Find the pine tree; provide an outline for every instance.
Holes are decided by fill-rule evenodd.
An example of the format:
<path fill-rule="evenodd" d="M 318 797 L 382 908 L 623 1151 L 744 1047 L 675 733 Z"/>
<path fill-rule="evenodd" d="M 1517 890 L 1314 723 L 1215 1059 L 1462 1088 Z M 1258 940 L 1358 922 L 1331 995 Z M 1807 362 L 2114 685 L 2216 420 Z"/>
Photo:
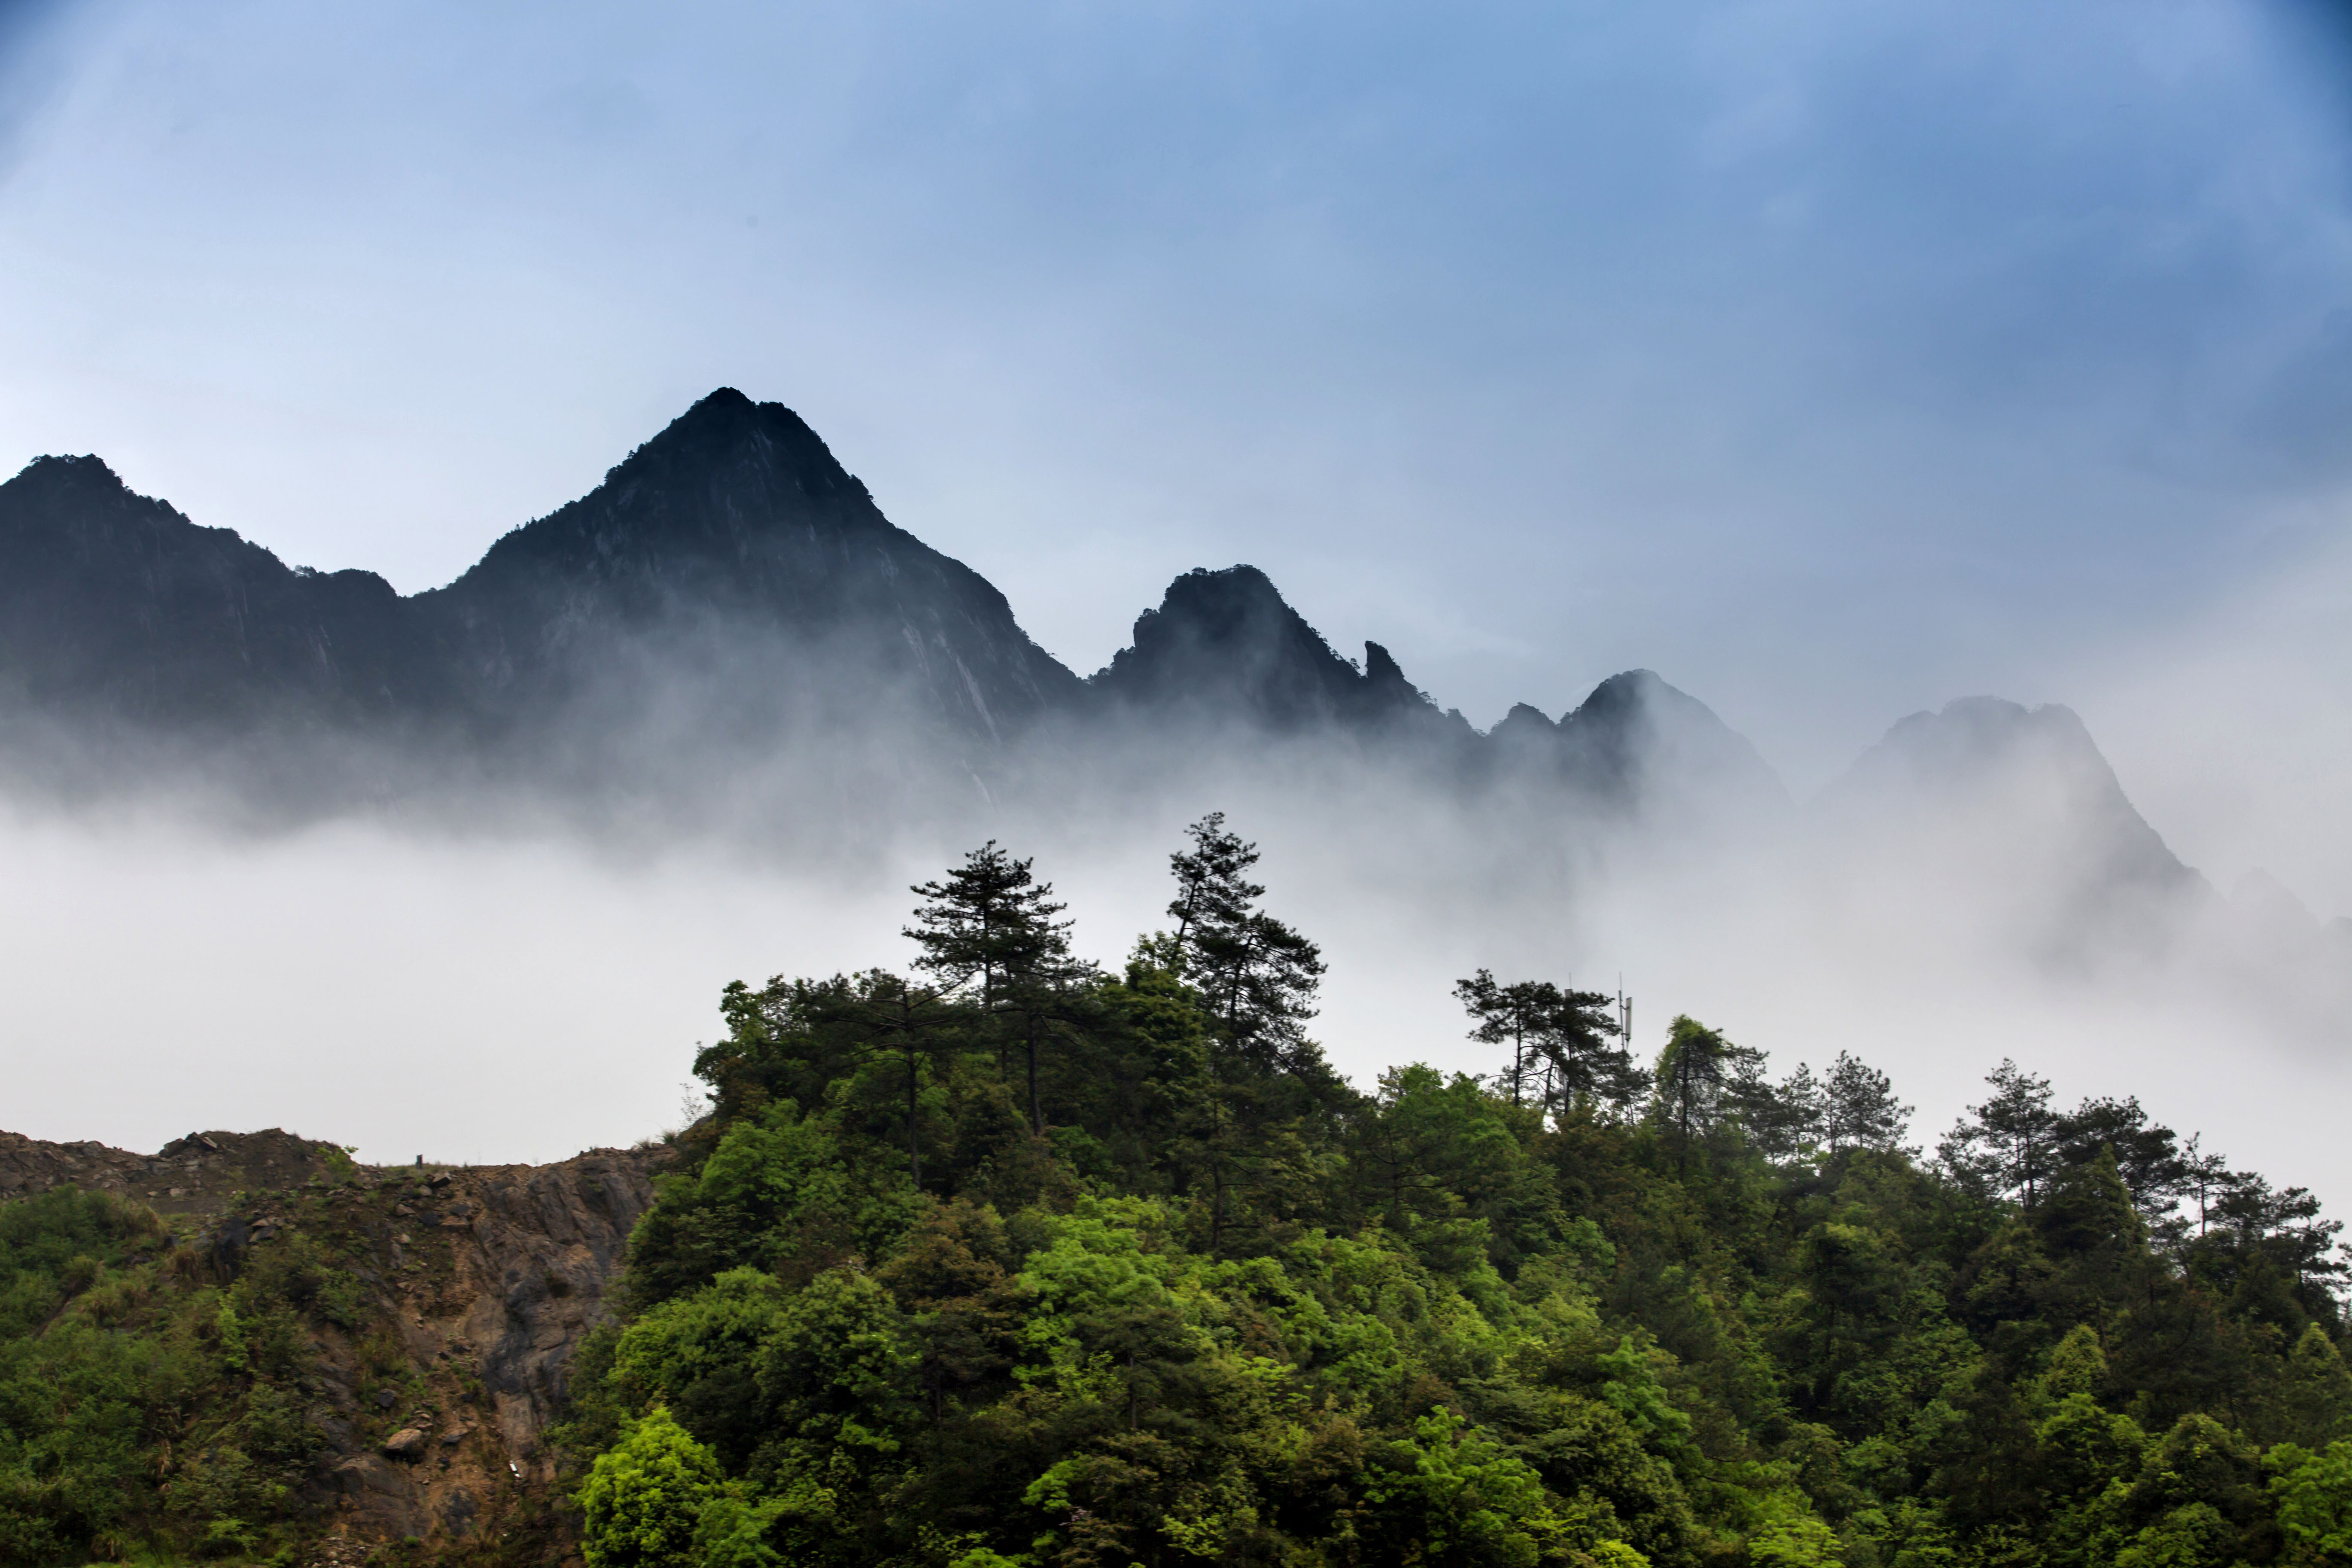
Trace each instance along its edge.
<path fill-rule="evenodd" d="M 1201 1172 L 1211 1184 L 1211 1246 L 1221 1244 L 1236 1190 L 1277 1198 L 1285 1150 L 1300 1142 L 1302 1125 L 1327 1111 L 1335 1094 L 1345 1096 L 1306 1031 L 1325 967 L 1316 943 L 1256 906 L 1265 889 L 1244 875 L 1259 859 L 1258 848 L 1226 830 L 1223 813 L 1213 813 L 1187 828 L 1192 847 L 1170 857 L 1179 890 L 1168 909 L 1178 927 L 1146 944 L 1167 960 L 1193 993 L 1211 1043 L 1197 1104 L 1205 1125 L 1197 1147 Z"/>
<path fill-rule="evenodd" d="M 1455 982 L 1454 994 L 1475 1020 L 1468 1037 L 1490 1045 L 1510 1044 L 1511 1062 L 1496 1078 L 1515 1105 L 1523 1102 L 1529 1079 L 1541 1068 L 1541 1090 L 1535 1098 L 1549 1110 L 1561 1113 L 1578 1102 L 1622 1105 L 1640 1093 L 1643 1079 L 1621 1047 L 1611 1044 L 1618 1027 L 1610 1015 L 1611 999 L 1600 994 L 1566 989 L 1549 982 L 1524 981 L 1504 985 L 1483 967 L 1470 978 Z"/>
<path fill-rule="evenodd" d="M 940 881 L 918 885 L 909 889 L 929 901 L 916 910 L 916 924 L 903 931 L 924 950 L 915 965 L 940 976 L 950 993 L 979 980 L 983 1025 L 999 1029 L 1007 1022 L 1017 1026 L 1025 1058 L 1029 1117 L 1034 1133 L 1044 1132 L 1038 1058 L 1042 1037 L 1070 1004 L 1071 994 L 1096 972 L 1069 955 L 1069 921 L 1054 920 L 1066 906 L 1052 900 L 1053 886 L 1035 881 L 1030 859 L 1013 859 L 991 840 Z"/>
<path fill-rule="evenodd" d="M 2082 1164 L 2096 1158 L 2102 1148 L 2111 1148 L 2136 1206 L 2151 1221 L 2171 1212 L 2195 1183 L 2175 1131 L 2151 1121 L 2135 1096 L 2118 1100 L 2104 1097 L 2086 1100 L 2059 1120 L 2056 1129 L 2058 1161 L 2066 1165 Z"/>
<path fill-rule="evenodd" d="M 1032 859 L 1013 859 L 992 839 L 940 880 L 916 885 L 909 889 L 928 901 L 915 911 L 915 924 L 902 931 L 923 950 L 915 966 L 939 976 L 950 992 L 979 979 L 982 1011 L 993 1011 L 1005 980 L 1034 975 L 1067 958 L 1070 922 L 1053 920 L 1066 907 L 1052 901 L 1052 886 L 1034 880 Z"/>
<path fill-rule="evenodd" d="M 1171 854 L 1171 860 L 1179 892 L 1167 910 L 1177 923 L 1173 935 L 1177 952 L 1187 957 L 1195 953 L 1199 930 L 1227 928 L 1244 920 L 1265 888 L 1248 881 L 1244 874 L 1260 858 L 1256 847 L 1224 830 L 1224 813 L 1213 812 L 1186 829 L 1194 848 Z"/>
<path fill-rule="evenodd" d="M 1736 1077 L 1727 1095 L 1752 1145 L 1769 1159 L 1785 1160 L 1811 1152 L 1822 1142 L 1825 1116 L 1825 1091 L 1808 1064 L 1801 1064 L 1779 1085 L 1770 1084 L 1763 1076 L 1761 1057 Z"/>
<path fill-rule="evenodd" d="M 2201 1132 L 2191 1137 L 2184 1148 L 2183 1196 L 2193 1197 L 2198 1210 L 2198 1237 L 2207 1235 L 2211 1221 L 2213 1205 L 2218 1199 L 2230 1174 L 2230 1170 L 2226 1157 L 2218 1152 L 2201 1152 Z"/>
<path fill-rule="evenodd" d="M 1547 1106 L 1556 1114 L 1566 1114 L 1572 1107 L 1600 1105 L 1620 1111 L 1638 1099 L 1647 1085 L 1645 1077 L 1617 1037 L 1612 999 L 1599 993 L 1562 989 L 1553 993 L 1551 1008 L 1531 1044 L 1545 1066 Z"/>
<path fill-rule="evenodd" d="M 1290 1068 L 1307 1046 L 1303 1026 L 1316 1015 L 1315 1002 L 1325 968 L 1318 946 L 1292 927 L 1261 911 L 1253 911 L 1238 922 L 1205 930 L 1199 943 L 1202 976 L 1221 1036 L 1246 1058 L 1267 1070 Z"/>
<path fill-rule="evenodd" d="M 1194 847 L 1171 856 L 1179 890 L 1168 911 L 1179 923 L 1171 942 L 1181 974 L 1201 991 L 1221 1039 L 1244 1058 L 1269 1070 L 1294 1065 L 1307 1045 L 1302 1026 L 1315 1015 L 1315 1000 L 1325 968 L 1317 944 L 1255 906 L 1265 889 L 1244 877 L 1259 858 L 1258 847 L 1224 830 L 1223 813 L 1213 813 L 1187 829 Z"/>
<path fill-rule="evenodd" d="M 1467 1037 L 1490 1046 L 1508 1042 L 1511 1047 L 1510 1066 L 1498 1075 L 1514 1105 L 1521 1104 L 1531 1058 L 1530 1037 L 1540 1035 L 1559 1004 L 1559 988 L 1547 983 L 1521 982 L 1506 986 L 1497 983 L 1489 970 L 1481 968 L 1470 978 L 1456 981 L 1454 994 L 1475 1021 Z"/>
<path fill-rule="evenodd" d="M 1847 1052 L 1842 1050 L 1822 1082 L 1822 1141 L 1832 1155 L 1854 1148 L 1890 1152 L 1900 1149 L 1913 1108 L 1895 1100 L 1889 1076 L 1866 1065 Z"/>
<path fill-rule="evenodd" d="M 2030 1074 L 2007 1058 L 1986 1079 L 1996 1092 L 1982 1104 L 1968 1108 L 1968 1120 L 1957 1125 L 1939 1145 L 1938 1157 L 1955 1179 L 1987 1194 L 2012 1197 L 2030 1209 L 2037 1201 L 2049 1175 L 2057 1168 L 2058 1118 L 2050 1109 L 2051 1087 L 2047 1079 Z"/>
<path fill-rule="evenodd" d="M 1759 1061 L 1761 1053 L 1734 1045 L 1720 1034 L 1683 1015 L 1673 1020 L 1669 1038 L 1657 1061 L 1654 1075 L 1656 1112 L 1676 1138 L 1678 1166 L 1686 1167 L 1691 1139 L 1710 1131 L 1722 1117 L 1739 1077 Z"/>

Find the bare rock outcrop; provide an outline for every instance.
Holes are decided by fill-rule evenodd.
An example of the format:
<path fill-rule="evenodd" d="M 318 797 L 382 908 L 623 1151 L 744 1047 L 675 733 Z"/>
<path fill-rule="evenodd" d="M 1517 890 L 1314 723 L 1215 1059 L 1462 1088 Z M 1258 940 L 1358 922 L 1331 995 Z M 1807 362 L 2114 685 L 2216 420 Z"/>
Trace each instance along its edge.
<path fill-rule="evenodd" d="M 316 1526 L 317 1562 L 362 1561 L 375 1543 L 412 1540 L 462 1559 L 472 1543 L 524 1531 L 551 1536 L 553 1556 L 562 1556 L 562 1527 L 550 1504 L 558 1469 L 547 1431 L 563 1411 L 572 1359 L 585 1335 L 608 1318 L 630 1231 L 654 1201 L 656 1174 L 676 1156 L 667 1145 L 594 1151 L 547 1166 L 372 1167 L 354 1164 L 340 1146 L 272 1131 L 193 1133 L 148 1156 L 91 1143 L 58 1144 L 0 1132 L 0 1201 L 69 1185 L 113 1193 L 184 1219 L 179 1228 L 203 1267 L 229 1278 L 296 1234 L 364 1287 L 367 1308 L 349 1327 L 313 1327 L 308 1417 L 325 1439 L 302 1493 Z"/>
<path fill-rule="evenodd" d="M 64 1185 L 110 1192 L 144 1202 L 165 1215 L 219 1213 L 247 1194 L 294 1187 L 355 1169 L 345 1151 L 336 1145 L 272 1129 L 256 1132 L 191 1132 L 147 1156 L 89 1141 L 57 1144 L 0 1131 L 0 1201 L 31 1195 Z"/>
<path fill-rule="evenodd" d="M 333 1511 L 339 1531 L 365 1538 L 462 1542 L 513 1514 L 518 1503 L 544 1496 L 556 1479 L 547 1429 L 562 1413 L 571 1360 L 583 1337 L 611 1314 L 608 1294 L 625 1262 L 628 1234 L 654 1199 L 653 1179 L 672 1151 L 660 1147 L 593 1151 L 553 1165 L 373 1173 L 327 1197 L 324 1234 L 361 1258 L 386 1311 L 371 1336 L 320 1335 L 316 1418 L 331 1441 L 314 1470 L 315 1500 Z M 398 1367 L 386 1370 L 387 1336 L 396 1341 Z"/>

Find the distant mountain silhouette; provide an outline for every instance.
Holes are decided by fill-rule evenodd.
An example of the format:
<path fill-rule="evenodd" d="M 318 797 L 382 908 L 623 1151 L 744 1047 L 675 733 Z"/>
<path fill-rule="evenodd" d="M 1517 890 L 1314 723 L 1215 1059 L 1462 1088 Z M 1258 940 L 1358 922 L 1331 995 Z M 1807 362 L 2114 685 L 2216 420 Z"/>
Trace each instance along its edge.
<path fill-rule="evenodd" d="M 1777 799 L 1780 787 L 1750 747 L 1697 702 L 1645 671 L 1612 678 L 1558 724 L 1524 707 L 1487 737 L 1414 688 L 1385 647 L 1368 642 L 1361 665 L 1341 658 L 1255 566 L 1193 571 L 1176 579 L 1109 666 L 1084 682 L 1029 639 L 998 589 L 891 523 L 810 427 L 789 409 L 720 388 L 622 461 L 591 494 L 504 536 L 452 584 L 404 598 L 373 574 L 292 569 L 264 549 L 131 493 L 95 458 L 39 459 L 0 489 L 0 710 L 250 742 L 289 731 L 330 745 L 337 735 L 455 748 L 471 765 L 608 780 L 650 768 L 717 768 L 814 736 L 913 737 L 968 773 L 1050 719 L 1063 739 L 1244 732 L 1344 742 L 1470 787 L 1498 782 L 1614 805 L 1718 773 Z M 871 765 L 901 773 L 918 764 L 904 748 L 879 744 Z"/>
<path fill-rule="evenodd" d="M 1498 768 L 1522 777 L 1563 779 L 1594 799 L 1620 805 L 1646 803 L 1655 809 L 1724 811 L 1752 819 L 1754 813 L 1784 814 L 1790 805 L 1785 788 L 1751 744 L 1702 703 L 1645 668 L 1612 676 L 1556 723 L 1526 703 L 1515 706 L 1491 733 Z"/>
<path fill-rule="evenodd" d="M 893 525 L 811 428 L 788 408 L 719 389 L 616 467 L 591 494 L 503 537 L 457 582 L 412 601 L 458 649 L 471 701 L 507 721 L 545 720 L 584 698 L 678 701 L 681 688 L 729 689 L 726 704 L 740 717 L 759 711 L 758 698 L 787 692 L 834 709 L 873 701 L 883 688 L 897 689 L 950 735 L 997 743 L 1044 711 L 1074 700 L 1079 682 L 1020 629 L 1003 595 L 977 574 Z"/>
<path fill-rule="evenodd" d="M 2178 858 L 2136 809 L 2079 717 L 2063 706 L 2029 707 L 1990 697 L 1970 697 L 1902 720 L 1812 805 L 1821 826 L 1852 852 L 1889 873 L 1890 885 L 1910 887 L 1920 902 L 1964 903 L 2053 952 L 2069 952 L 2084 941 L 2157 942 L 2167 920 L 2215 898 L 2205 879 Z"/>
<path fill-rule="evenodd" d="M 2015 855 L 2046 853 L 2052 843 L 2064 843 L 2086 876 L 2102 883 L 2125 882 L 2168 889 L 2184 885 L 2197 875 L 2179 860 L 2131 804 L 2113 770 L 2075 712 L 2058 704 L 2032 708 L 1990 697 L 1968 697 L 1900 721 L 1823 796 L 1824 810 L 1894 817 L 1918 812 L 1939 823 L 1963 819 L 1996 826 Z"/>
<path fill-rule="evenodd" d="M 383 578 L 359 570 L 325 574 L 293 568 L 226 529 L 198 527 L 165 503 L 134 495 L 97 457 L 38 458 L 0 488 L 0 711 L 27 710 L 82 719 L 185 728 L 378 719 L 452 700 L 455 670 L 430 630 Z"/>
<path fill-rule="evenodd" d="M 1416 688 L 1384 647 L 1368 642 L 1360 664 L 1341 657 L 1253 565 L 1180 575 L 1107 667 L 1084 681 L 1032 642 L 994 585 L 894 525 L 811 428 L 790 409 L 720 388 L 625 459 L 587 496 L 507 534 L 448 586 L 402 598 L 373 574 L 292 569 L 264 549 L 130 492 L 97 458 L 42 458 L 0 488 L 0 747 L 40 750 L 67 730 L 204 738 L 252 773 L 326 778 L 312 793 L 394 796 L 488 778 L 528 789 L 656 803 L 727 793 L 812 820 L 919 810 L 924 800 L 984 800 L 1008 776 L 1049 800 L 1088 754 L 1138 757 L 1118 778 L 1150 780 L 1165 758 L 1191 769 L 1278 745 L 1320 749 L 1323 781 L 1355 773 L 1509 807 L 1492 831 L 1537 842 L 1568 821 L 1644 822 L 1666 834 L 1752 832 L 1789 816 L 1788 795 L 1752 746 L 1701 703 L 1645 669 L 1612 676 L 1558 720 L 1523 704 L 1484 735 Z M 2074 714 L 1974 698 L 1903 721 L 1810 812 L 1842 842 L 1939 863 L 1936 873 L 2056 885 L 2069 920 L 2202 886 L 2137 815 Z M 268 758 L 311 758 L 268 773 Z"/>
<path fill-rule="evenodd" d="M 1337 727 L 1362 731 L 1400 726 L 1425 740 L 1454 744 L 1471 741 L 1475 733 L 1458 713 L 1444 712 L 1407 680 L 1394 658 L 1380 644 L 1368 642 L 1361 667 L 1339 657 L 1256 567 L 1243 564 L 1216 571 L 1196 569 L 1173 580 L 1158 608 L 1146 610 L 1134 624 L 1131 644 L 1087 682 L 1098 698 L 1119 709 L 1163 716 L 1186 714 L 1286 732 Z"/>

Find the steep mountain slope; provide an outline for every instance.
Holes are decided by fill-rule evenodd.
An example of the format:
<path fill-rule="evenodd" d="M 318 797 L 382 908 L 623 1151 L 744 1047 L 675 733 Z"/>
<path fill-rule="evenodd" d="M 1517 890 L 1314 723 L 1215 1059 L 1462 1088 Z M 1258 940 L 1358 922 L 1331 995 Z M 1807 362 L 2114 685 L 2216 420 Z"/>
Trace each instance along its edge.
<path fill-rule="evenodd" d="M 893 526 L 810 427 L 790 410 L 724 388 L 709 395 L 619 466 L 590 495 L 505 536 L 463 577 L 415 601 L 460 650 L 473 700 L 505 720 L 614 721 L 583 704 L 699 701 L 740 722 L 812 710 L 840 719 L 887 701 L 963 739 L 997 742 L 1076 692 L 1076 679 L 1021 631 L 1003 595 L 978 574 Z"/>
<path fill-rule="evenodd" d="M 1726 725 L 1711 709 L 1646 669 L 1612 676 L 1556 723 L 1530 705 L 1516 705 L 1490 734 L 1494 765 L 1500 775 L 1522 781 L 1560 780 L 1594 805 L 1622 811 L 1639 809 L 1664 816 L 1717 815 L 1746 821 L 1775 822 L 1790 809 L 1786 789 L 1750 742 Z"/>
<path fill-rule="evenodd" d="M 1386 647 L 1367 642 L 1361 666 L 1340 658 L 1259 569 L 1238 564 L 1220 571 L 1194 570 L 1171 582 L 1160 605 L 1137 619 L 1131 643 L 1087 682 L 1099 711 L 1179 734 L 1184 745 L 1197 744 L 1199 731 L 1237 731 L 1297 742 L 1326 737 L 1370 747 L 1374 757 L 1444 777 L 1473 796 L 1501 788 L 1540 807 L 1687 819 L 1695 816 L 1779 818 L 1790 808 L 1786 791 L 1753 747 L 1702 703 L 1644 669 L 1612 676 L 1556 723 L 1534 707 L 1520 703 L 1489 733 L 1482 734 L 1412 685 Z"/>
<path fill-rule="evenodd" d="M 321 574 L 293 568 L 228 530 L 199 527 L 163 502 L 134 495 L 97 457 L 39 458 L 0 488 L 0 700 L 21 711 L 182 729 L 383 718 L 446 703 L 453 693 L 446 658 L 383 579 L 361 571 Z"/>
<path fill-rule="evenodd" d="M 2212 902 L 2206 879 L 2180 862 L 2135 808 L 2078 716 L 2062 706 L 2032 707 L 1977 696 L 1900 721 L 1810 808 L 1817 827 L 1852 868 L 1868 868 L 1874 886 L 1907 890 L 1916 917 L 2018 934 L 2050 956 L 2076 958 L 2102 946 L 2148 947 L 2161 943 L 2179 918 Z"/>
<path fill-rule="evenodd" d="M 1399 729 L 1430 742 L 1467 742 L 1473 732 L 1458 713 L 1444 712 L 1409 682 L 1385 647 L 1368 642 L 1361 668 L 1340 658 L 1255 566 L 1237 565 L 1218 571 L 1197 569 L 1173 580 L 1157 608 L 1146 610 L 1134 625 L 1131 643 L 1089 680 L 1089 688 L 1108 706 L 1161 722 L 1195 719 L 1293 733 L 1332 725 L 1354 730 Z"/>

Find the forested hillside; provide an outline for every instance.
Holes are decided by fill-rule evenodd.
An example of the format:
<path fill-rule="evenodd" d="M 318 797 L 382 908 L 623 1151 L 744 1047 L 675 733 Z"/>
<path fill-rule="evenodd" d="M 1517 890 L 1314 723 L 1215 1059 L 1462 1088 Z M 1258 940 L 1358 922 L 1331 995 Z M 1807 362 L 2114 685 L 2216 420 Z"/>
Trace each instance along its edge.
<path fill-rule="evenodd" d="M 1493 1070 L 1480 1078 L 1402 1066 L 1364 1093 L 1336 1076 L 1308 1032 L 1323 964 L 1314 942 L 1265 907 L 1253 849 L 1212 816 L 1175 855 L 1168 920 L 1114 975 L 1076 960 L 1050 887 L 994 843 L 916 891 L 913 969 L 728 987 L 725 1037 L 697 1059 L 712 1110 L 665 1147 L 532 1170 L 375 1171 L 300 1141 L 185 1139 L 157 1157 L 29 1143 L 17 1165 L 59 1185 L 0 1205 L 0 1563 L 360 1563 L 930 1565 L 1290 1564 L 2225 1565 L 2352 1563 L 2352 1377 L 2343 1360 L 2345 1259 L 2316 1205 L 2157 1126 L 2129 1096 L 2058 1107 L 2042 1079 L 2005 1062 L 1963 1121 L 1925 1154 L 1887 1077 L 1853 1058 L 1785 1073 L 1696 1020 L 1675 1018 L 1654 1058 L 1630 1050 L 1611 997 L 1480 970 L 1455 990 Z"/>
<path fill-rule="evenodd" d="M 434 1561 L 519 1568 L 565 1561 L 578 1535 L 544 1429 L 560 1406 L 572 1348 L 603 1312 L 603 1295 L 670 1150 L 599 1151 L 549 1167 L 362 1167 L 339 1147 L 283 1135 L 190 1134 L 153 1157 L 1 1135 L 0 1262 L 0 1565 L 200 1562 L 316 1565 Z"/>
<path fill-rule="evenodd" d="M 587 1560 L 598 1568 L 663 1564 L 1580 1563 L 2169 1565 L 2352 1562 L 2352 1379 L 2342 1356 L 2344 1263 L 2310 1194 L 2272 1186 L 2149 1120 L 2127 1091 L 2063 1110 L 2030 1071 L 2004 1063 L 1981 1104 L 1925 1155 L 1886 1077 L 1854 1058 L 1781 1075 L 1716 1030 L 1680 1017 L 1654 1059 L 1619 1038 L 1609 998 L 1481 972 L 1460 984 L 1467 1026 L 1496 1062 L 1484 1079 L 1400 1066 L 1365 1094 L 1337 1078 L 1307 1032 L 1322 965 L 1313 942 L 1264 908 L 1252 848 L 1208 817 L 1177 856 L 1169 921 L 1114 975 L 1075 962 L 1049 887 L 993 843 L 917 893 L 915 969 L 730 987 L 727 1036 L 697 1061 L 715 1100 L 632 1241 L 625 1315 L 591 1338 L 575 1370 L 572 1444 Z"/>

